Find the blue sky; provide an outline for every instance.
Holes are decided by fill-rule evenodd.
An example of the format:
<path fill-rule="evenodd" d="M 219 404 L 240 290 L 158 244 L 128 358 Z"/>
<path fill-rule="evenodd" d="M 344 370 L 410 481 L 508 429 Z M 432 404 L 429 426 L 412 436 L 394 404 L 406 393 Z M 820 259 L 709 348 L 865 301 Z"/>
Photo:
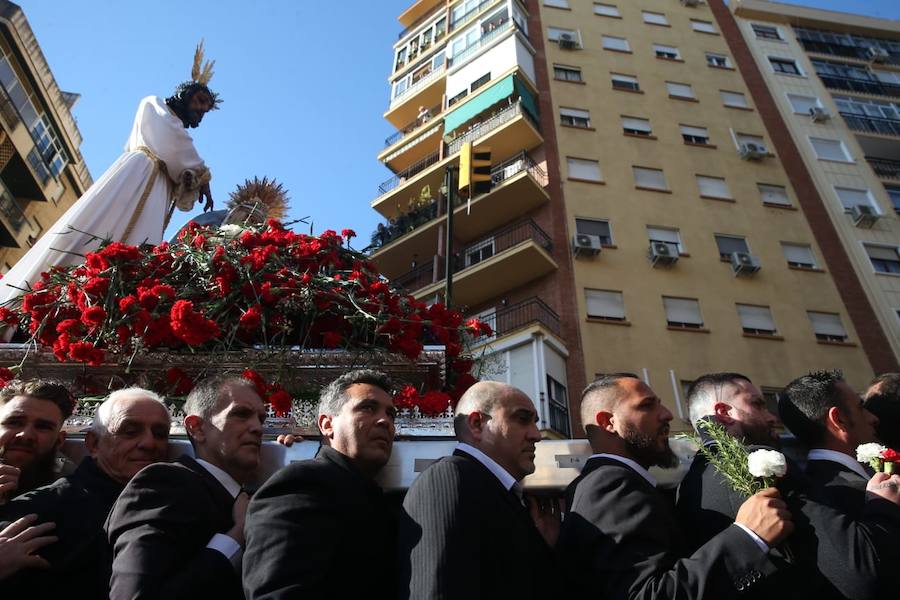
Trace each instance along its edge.
<path fill-rule="evenodd" d="M 391 175 L 375 158 L 386 136 L 394 131 L 381 116 L 388 104 L 391 47 L 401 28 L 396 18 L 413 0 L 352 0 L 332 3 L 307 0 L 158 0 L 153 3 L 117 0 L 19 0 L 61 88 L 83 94 L 74 110 L 84 141 L 81 149 L 95 179 L 121 154 L 139 99 L 150 94 L 168 96 L 177 83 L 189 77 L 194 44 L 205 36 L 208 56 L 218 61 L 211 87 L 225 99 L 220 111 L 208 114 L 200 128 L 191 131 L 196 145 L 213 172 L 212 193 L 219 207 L 239 182 L 254 176 L 276 177 L 291 192 L 291 218 L 310 217 L 316 231 L 349 227 L 361 235 L 356 247 L 364 247 L 379 218 L 368 204 L 377 194 L 377 186 Z M 900 20 L 900 3 L 895 0 L 813 0 L 794 3 Z M 177 212 L 169 229 L 182 225 L 191 215 Z"/>

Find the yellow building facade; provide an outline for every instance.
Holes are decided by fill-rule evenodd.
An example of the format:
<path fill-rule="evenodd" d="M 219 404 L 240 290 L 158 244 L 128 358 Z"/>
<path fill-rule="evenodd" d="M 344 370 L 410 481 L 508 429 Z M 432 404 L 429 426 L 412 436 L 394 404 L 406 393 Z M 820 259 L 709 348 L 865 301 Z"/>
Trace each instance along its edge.
<path fill-rule="evenodd" d="M 6 272 L 81 195 L 91 185 L 91 177 L 79 150 L 82 138 L 70 109 L 79 96 L 60 90 L 22 10 L 14 3 L 2 1 L 0 5 L 0 125 L 0 271 Z"/>

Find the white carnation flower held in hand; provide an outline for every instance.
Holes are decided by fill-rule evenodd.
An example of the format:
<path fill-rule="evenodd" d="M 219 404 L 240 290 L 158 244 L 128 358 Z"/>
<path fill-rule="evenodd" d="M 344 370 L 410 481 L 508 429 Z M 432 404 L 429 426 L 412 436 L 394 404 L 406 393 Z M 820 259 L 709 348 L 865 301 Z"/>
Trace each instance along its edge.
<path fill-rule="evenodd" d="M 858 446 L 856 450 L 857 461 L 861 463 L 868 464 L 875 460 L 880 459 L 882 452 L 886 450 L 886 447 L 877 443 L 867 443 Z"/>
<path fill-rule="evenodd" d="M 786 460 L 783 454 L 779 452 L 771 450 L 756 450 L 748 455 L 748 468 L 751 474 L 755 477 L 760 478 L 783 477 L 787 469 Z"/>

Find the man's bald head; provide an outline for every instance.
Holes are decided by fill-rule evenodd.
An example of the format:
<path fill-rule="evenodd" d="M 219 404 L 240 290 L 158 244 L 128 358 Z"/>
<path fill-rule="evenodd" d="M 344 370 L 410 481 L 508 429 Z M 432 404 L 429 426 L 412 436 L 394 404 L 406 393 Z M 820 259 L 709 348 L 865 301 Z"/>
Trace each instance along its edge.
<path fill-rule="evenodd" d="M 612 412 L 616 405 L 624 396 L 625 392 L 619 382 L 624 379 L 639 379 L 635 374 L 627 373 L 613 373 L 600 376 L 587 386 L 582 393 L 580 416 L 582 424 L 587 434 L 587 427 L 595 424 L 596 414 L 601 411 Z"/>
<path fill-rule="evenodd" d="M 466 423 L 466 417 L 473 412 L 480 412 L 490 415 L 496 407 L 500 405 L 503 398 L 524 393 L 512 386 L 498 382 L 488 381 L 482 381 L 474 384 L 462 395 L 455 409 L 454 429 L 458 438 L 463 441 L 471 435 Z"/>

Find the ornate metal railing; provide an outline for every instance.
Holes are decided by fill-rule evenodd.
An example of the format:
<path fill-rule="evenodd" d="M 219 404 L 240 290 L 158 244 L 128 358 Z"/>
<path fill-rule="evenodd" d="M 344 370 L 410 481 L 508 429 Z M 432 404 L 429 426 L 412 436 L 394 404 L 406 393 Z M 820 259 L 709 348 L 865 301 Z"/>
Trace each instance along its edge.
<path fill-rule="evenodd" d="M 5 217 L 7 222 L 13 229 L 15 233 L 21 232 L 22 227 L 29 221 L 13 196 L 3 186 L 0 190 L 0 211 Z"/>
<path fill-rule="evenodd" d="M 533 297 L 509 306 L 499 309 L 493 314 L 481 317 L 481 319 L 491 326 L 495 336 L 505 334 L 530 324 L 537 323 L 542 324 L 555 334 L 560 336 L 560 318 L 551 308 L 538 297 Z"/>
<path fill-rule="evenodd" d="M 426 123 L 437 117 L 441 114 L 442 110 L 441 104 L 437 104 L 427 110 L 427 117 L 418 117 L 413 121 L 405 125 L 396 132 L 385 139 L 385 147 L 391 146 Z"/>
<path fill-rule="evenodd" d="M 900 136 L 900 120 L 882 118 L 874 117 L 852 113 L 841 112 L 849 128 L 857 131 L 887 135 Z"/>
<path fill-rule="evenodd" d="M 886 159 L 866 156 L 866 160 L 876 174 L 878 176 L 882 178 L 895 179 L 900 180 L 900 161 Z"/>
<path fill-rule="evenodd" d="M 421 159 L 415 163 L 379 185 L 379 195 L 387 193 L 398 186 L 403 181 L 412 177 L 440 161 L 440 152 L 436 151 L 431 154 Z"/>
<path fill-rule="evenodd" d="M 448 143 L 448 156 L 452 155 L 459 151 L 463 144 L 480 138 L 520 115 L 525 115 L 537 129 L 538 125 L 531 116 L 522 106 L 521 101 L 517 101 L 499 111 L 487 119 L 480 122 L 470 128 Z"/>

